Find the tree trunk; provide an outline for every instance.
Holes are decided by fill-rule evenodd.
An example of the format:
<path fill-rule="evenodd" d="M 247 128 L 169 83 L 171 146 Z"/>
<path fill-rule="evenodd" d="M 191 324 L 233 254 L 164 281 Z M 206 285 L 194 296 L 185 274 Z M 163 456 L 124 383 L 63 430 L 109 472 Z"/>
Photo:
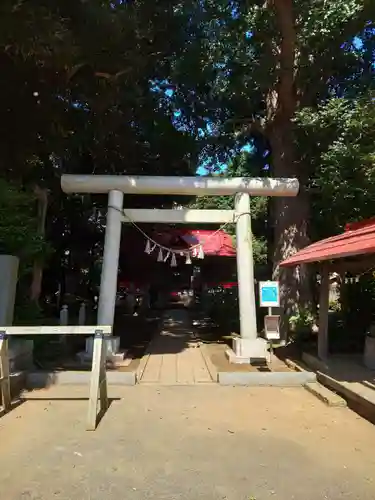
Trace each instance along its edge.
<path fill-rule="evenodd" d="M 298 177 L 301 185 L 299 194 L 293 198 L 273 198 L 272 203 L 272 219 L 274 232 L 273 253 L 273 259 L 274 267 L 273 276 L 280 281 L 280 292 L 285 314 L 289 316 L 298 309 L 308 307 L 311 303 L 311 294 L 309 274 L 307 266 L 280 268 L 278 263 L 292 255 L 309 244 L 308 229 L 308 224 L 310 216 L 310 207 L 309 198 L 305 188 L 306 180 L 301 167 L 297 168 L 296 162 L 288 161 L 289 156 L 288 152 L 289 141 L 287 137 L 282 140 L 283 131 L 277 128 L 269 134 L 272 151 L 273 165 L 273 172 L 276 177 Z"/>
<path fill-rule="evenodd" d="M 43 236 L 45 235 L 45 231 L 46 219 L 48 204 L 48 190 L 40 188 L 39 186 L 35 186 L 34 191 L 35 196 L 36 194 L 38 206 L 37 211 L 38 224 L 37 229 L 38 235 Z M 41 258 L 39 258 L 34 261 L 32 281 L 30 289 L 30 300 L 38 304 L 42 289 L 43 269 L 43 262 Z"/>
<path fill-rule="evenodd" d="M 296 161 L 294 147 L 294 135 L 292 119 L 296 111 L 297 99 L 294 79 L 295 75 L 296 40 L 295 24 L 292 0 L 270 0 L 268 5 L 274 11 L 280 35 L 280 47 L 277 64 L 278 68 L 278 78 L 274 88 L 270 90 L 267 102 L 267 136 L 270 144 L 272 156 L 272 172 L 275 177 L 297 177 L 300 182 L 300 192 L 296 198 L 273 198 L 272 203 L 272 220 L 274 232 L 274 246 L 273 250 L 274 278 L 280 280 L 280 292 L 284 315 L 288 317 L 293 312 L 309 304 L 311 298 L 309 277 L 307 268 L 280 268 L 278 263 L 309 244 L 308 227 L 310 206 L 309 198 L 305 189 L 308 175 L 305 166 Z M 284 321 L 283 330 L 287 329 L 286 321 Z"/>

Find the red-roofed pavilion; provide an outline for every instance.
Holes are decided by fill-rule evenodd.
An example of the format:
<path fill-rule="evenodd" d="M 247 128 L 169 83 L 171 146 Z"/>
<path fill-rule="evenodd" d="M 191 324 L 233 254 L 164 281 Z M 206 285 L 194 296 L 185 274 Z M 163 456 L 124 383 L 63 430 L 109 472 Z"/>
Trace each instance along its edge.
<path fill-rule="evenodd" d="M 321 276 L 319 311 L 318 355 L 322 359 L 326 359 L 328 355 L 328 321 L 329 299 L 329 274 L 333 272 L 341 273 L 346 272 L 357 273 L 375 266 L 375 218 L 367 220 L 347 224 L 343 233 L 321 240 L 310 245 L 299 251 L 292 256 L 280 263 L 281 267 L 288 267 L 306 264 L 318 264 Z"/>

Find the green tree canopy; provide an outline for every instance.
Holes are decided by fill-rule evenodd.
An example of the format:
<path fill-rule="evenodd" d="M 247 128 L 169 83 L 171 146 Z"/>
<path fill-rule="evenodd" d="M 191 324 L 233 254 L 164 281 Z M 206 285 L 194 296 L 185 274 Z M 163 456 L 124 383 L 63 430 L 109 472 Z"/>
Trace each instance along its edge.
<path fill-rule="evenodd" d="M 316 109 L 306 108 L 297 115 L 299 141 L 306 143 L 303 153 L 307 163 L 313 166 L 313 173 L 311 177 L 312 219 L 312 232 L 314 240 L 334 234 L 343 229 L 346 223 L 375 216 L 375 106 L 374 93 L 370 93 L 356 99 L 348 98 L 334 98 Z"/>
<path fill-rule="evenodd" d="M 44 189 L 50 191 L 46 235 L 62 261 L 67 247 L 79 249 L 85 233 L 93 251 L 101 237 L 104 199 L 62 195 L 59 184 L 61 173 L 114 173 L 182 175 L 195 173 L 198 161 L 212 168 L 225 161 L 229 166 L 226 175 L 265 175 L 300 178 L 301 190 L 296 199 L 275 199 L 267 207 L 264 200 L 253 199 L 254 233 L 260 245 L 259 256 L 271 255 L 276 275 L 280 275 L 287 313 L 299 302 L 308 302 L 311 297 L 307 273 L 291 270 L 279 271 L 278 262 L 328 231 L 335 232 L 346 220 L 372 212 L 373 152 L 373 96 L 368 92 L 373 82 L 375 37 L 372 2 L 360 0 L 273 0 L 248 2 L 216 0 L 105 2 L 98 0 L 86 1 L 14 2 L 4 0 L 0 7 L 0 67 L 3 77 L 0 84 L 0 177 L 21 186 Z M 135 205 L 163 205 L 171 202 L 170 198 L 138 197 Z M 197 204 L 225 206 L 232 200 L 197 200 Z M 249 142 L 253 148 L 250 155 L 238 154 L 242 146 Z"/>
<path fill-rule="evenodd" d="M 272 253 L 276 273 L 280 276 L 287 311 L 295 307 L 298 301 L 308 303 L 311 299 L 309 280 L 305 270 L 298 273 L 293 270 L 278 270 L 278 263 L 285 258 L 309 243 L 312 212 L 310 187 L 312 178 L 321 174 L 315 170 L 316 164 L 305 155 L 305 149 L 313 149 L 316 139 L 312 133 L 309 137 L 310 145 L 300 141 L 301 134 L 297 130 L 299 122 L 295 121 L 296 115 L 307 108 L 315 112 L 334 98 L 359 96 L 366 91 L 373 80 L 373 54 L 375 38 L 372 3 L 358 0 L 344 0 L 327 2 L 298 0 L 272 0 L 264 2 L 204 2 L 200 15 L 196 17 L 197 31 L 206 32 L 205 45 L 205 57 L 201 60 L 200 85 L 196 85 L 195 100 L 206 103 L 206 111 L 216 118 L 214 147 L 221 148 L 224 138 L 232 137 L 233 142 L 253 140 L 255 147 L 260 143 L 267 159 L 270 175 L 278 177 L 299 177 L 301 188 L 299 195 L 294 199 L 279 198 L 272 201 L 270 222 L 273 232 Z M 187 62 L 181 57 L 179 66 Z"/>

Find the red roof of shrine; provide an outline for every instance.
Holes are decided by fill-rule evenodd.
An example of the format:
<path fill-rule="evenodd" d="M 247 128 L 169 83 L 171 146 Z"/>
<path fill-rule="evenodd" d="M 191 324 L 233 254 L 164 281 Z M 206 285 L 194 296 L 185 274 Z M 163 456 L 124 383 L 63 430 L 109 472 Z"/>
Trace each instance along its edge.
<path fill-rule="evenodd" d="M 234 248 L 231 236 L 222 230 L 217 231 L 211 230 L 171 229 L 167 231 L 153 234 L 152 236 L 155 241 L 161 244 L 171 248 L 181 249 L 188 248 L 192 246 L 200 244 L 203 248 L 204 254 L 208 256 L 222 256 L 231 257 L 236 255 L 236 249 Z"/>
<path fill-rule="evenodd" d="M 364 254 L 375 253 L 375 219 L 370 219 L 359 222 L 347 224 L 344 232 L 338 235 L 321 240 L 312 244 L 301 250 L 294 255 L 281 262 L 280 266 L 294 266 L 299 264 L 316 262 L 336 259 Z"/>

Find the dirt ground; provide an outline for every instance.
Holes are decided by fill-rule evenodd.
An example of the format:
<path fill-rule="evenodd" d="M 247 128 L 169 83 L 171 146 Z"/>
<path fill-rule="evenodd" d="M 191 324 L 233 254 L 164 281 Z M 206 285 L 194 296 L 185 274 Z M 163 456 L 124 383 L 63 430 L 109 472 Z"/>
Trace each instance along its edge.
<path fill-rule="evenodd" d="M 328 408 L 301 388 L 262 388 L 224 387 L 213 385 L 167 387 L 143 386 L 111 388 L 110 395 L 123 398 L 114 401 L 95 432 L 85 432 L 87 400 L 58 400 L 65 395 L 79 397 L 87 394 L 87 389 L 63 387 L 42 391 L 39 395 L 57 399 L 27 401 L 0 420 L 0 500 L 122 500 L 166 499 L 171 500 L 237 500 L 264 499 L 293 500 L 347 499 L 370 500 L 375 499 L 375 427 L 345 408 Z"/>

